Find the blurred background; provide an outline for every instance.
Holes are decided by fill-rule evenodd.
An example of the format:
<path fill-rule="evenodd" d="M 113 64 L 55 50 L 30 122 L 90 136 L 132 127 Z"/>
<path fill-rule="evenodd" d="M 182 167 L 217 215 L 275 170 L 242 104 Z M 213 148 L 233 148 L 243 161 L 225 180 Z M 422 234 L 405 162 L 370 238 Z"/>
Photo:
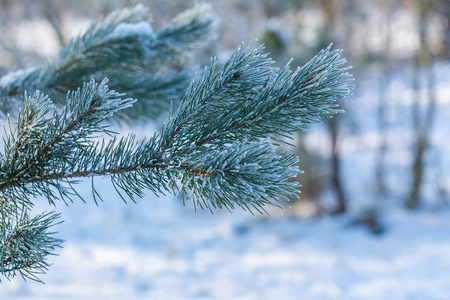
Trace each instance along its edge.
<path fill-rule="evenodd" d="M 195 213 L 172 197 L 157 199 L 150 195 L 137 204 L 124 205 L 113 193 L 105 190 L 110 200 L 97 206 L 76 203 L 69 207 L 57 207 L 66 221 L 57 229 L 67 242 L 44 279 L 47 285 L 24 283 L 19 279 L 4 284 L 0 296 L 49 299 L 49 297 L 111 299 L 127 297 L 131 299 L 388 299 L 450 299 L 450 152 L 450 0 L 217 0 L 209 1 L 221 23 L 218 38 L 195 53 L 190 63 L 201 66 L 213 55 L 224 61 L 241 42 L 250 43 L 255 39 L 264 44 L 280 67 L 293 58 L 292 67 L 301 66 L 320 50 L 333 42 L 333 48 L 341 48 L 353 69 L 355 89 L 350 101 L 341 103 L 346 113 L 311 127 L 311 132 L 297 134 L 294 151 L 300 158 L 299 167 L 306 172 L 297 178 L 303 186 L 300 200 L 293 201 L 291 210 L 270 210 L 271 216 L 254 216 L 240 212 Z M 151 8 L 154 27 L 168 23 L 173 17 L 194 4 L 190 1 L 115 1 L 0 0 L 0 76 L 17 69 L 44 63 L 57 54 L 59 47 L 95 20 L 113 10 L 142 2 Z M 143 136 L 151 134 L 151 128 L 132 128 Z M 48 209 L 42 201 L 37 204 L 38 209 Z M 85 194 L 91 193 L 87 183 Z"/>

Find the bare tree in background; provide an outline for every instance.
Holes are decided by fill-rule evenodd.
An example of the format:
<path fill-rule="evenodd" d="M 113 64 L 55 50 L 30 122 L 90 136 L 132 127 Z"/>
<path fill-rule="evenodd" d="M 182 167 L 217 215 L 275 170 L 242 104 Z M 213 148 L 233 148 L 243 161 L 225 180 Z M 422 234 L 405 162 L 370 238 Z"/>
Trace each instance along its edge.
<path fill-rule="evenodd" d="M 434 0 L 435 2 L 436 10 L 441 16 L 444 22 L 444 29 L 442 32 L 442 55 L 447 58 L 449 58 L 450 56 L 450 1 L 448 0 Z"/>
<path fill-rule="evenodd" d="M 45 0 L 45 4 L 47 5 L 48 9 L 43 10 L 43 14 L 46 19 L 52 27 L 56 34 L 58 39 L 59 45 L 60 46 L 64 45 L 66 41 L 65 40 L 61 18 L 60 8 L 59 3 L 55 0 Z"/>
<path fill-rule="evenodd" d="M 416 209 L 420 204 L 420 200 L 425 168 L 425 154 L 428 147 L 432 129 L 433 122 L 435 117 L 436 97 L 434 89 L 435 83 L 435 77 L 433 69 L 433 55 L 428 42 L 429 17 L 433 8 L 433 4 L 432 0 L 415 0 L 415 4 L 418 14 L 418 25 L 419 49 L 414 62 L 414 71 L 412 82 L 414 92 L 412 109 L 414 136 L 414 159 L 412 169 L 412 180 L 409 195 L 405 201 L 405 206 L 410 209 Z M 427 91 L 425 101 L 423 101 L 420 91 L 422 84 L 426 84 Z"/>
<path fill-rule="evenodd" d="M 389 64 L 391 58 L 392 32 L 391 25 L 392 21 L 393 5 L 392 0 L 381 0 L 382 15 L 386 16 L 385 22 L 380 22 L 380 29 L 381 33 L 384 33 L 384 48 L 380 58 L 381 74 L 379 78 L 379 99 L 377 115 L 378 115 L 378 130 L 380 142 L 376 156 L 375 171 L 375 177 L 377 189 L 377 194 L 381 200 L 387 193 L 387 189 L 385 180 L 386 176 L 386 170 L 385 159 L 388 146 L 387 139 L 387 110 L 388 106 L 387 95 L 387 88 L 391 78 L 391 74 Z"/>
<path fill-rule="evenodd" d="M 339 145 L 339 116 L 338 116 L 332 120 L 329 120 L 327 128 L 331 137 L 331 185 L 335 193 L 337 204 L 332 214 L 340 214 L 346 212 L 348 208 L 348 200 L 343 186 L 341 172 L 341 155 Z M 337 0 L 323 0 L 319 3 L 325 17 L 324 27 L 322 36 L 325 43 L 336 40 L 336 32 L 337 19 L 339 12 L 339 4 Z"/>

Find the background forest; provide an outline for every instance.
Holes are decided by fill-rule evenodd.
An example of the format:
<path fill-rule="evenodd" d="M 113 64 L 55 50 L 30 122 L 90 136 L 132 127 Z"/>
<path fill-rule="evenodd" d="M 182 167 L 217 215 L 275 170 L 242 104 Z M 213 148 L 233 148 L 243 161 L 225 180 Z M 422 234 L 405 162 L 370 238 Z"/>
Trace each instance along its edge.
<path fill-rule="evenodd" d="M 299 167 L 306 172 L 297 178 L 303 186 L 300 200 L 293 201 L 291 210 L 269 209 L 270 216 L 253 216 L 245 212 L 194 212 L 190 205 L 183 207 L 180 199 L 147 197 L 136 204 L 125 204 L 111 191 L 100 205 L 78 203 L 56 207 L 66 221 L 56 229 L 67 241 L 44 280 L 47 284 L 25 283 L 20 280 L 2 282 L 0 298 L 48 299 L 52 297 L 111 299 L 127 297 L 157 299 L 274 299 L 360 299 L 450 299 L 450 252 L 450 141 L 450 2 L 446 0 L 245 0 L 208 0 L 220 21 L 217 38 L 196 51 L 179 66 L 203 66 L 212 55 L 223 62 L 242 41 L 247 45 L 257 38 L 281 65 L 293 57 L 292 67 L 301 66 L 320 50 L 333 43 L 333 48 L 341 48 L 353 69 L 356 87 L 349 102 L 341 103 L 346 112 L 320 125 L 311 126 L 311 132 L 298 134 L 292 149 L 300 158 Z M 59 47 L 99 17 L 121 7 L 142 3 L 150 7 L 155 28 L 167 23 L 175 16 L 194 4 L 189 1 L 115 1 L 0 0 L 0 76 L 16 69 L 44 63 L 57 54 Z M 118 127 L 121 132 L 133 131 L 143 137 L 159 126 L 152 124 L 144 127 Z M 37 210 L 48 210 L 46 201 L 37 202 Z M 90 194 L 88 181 L 85 194 Z"/>

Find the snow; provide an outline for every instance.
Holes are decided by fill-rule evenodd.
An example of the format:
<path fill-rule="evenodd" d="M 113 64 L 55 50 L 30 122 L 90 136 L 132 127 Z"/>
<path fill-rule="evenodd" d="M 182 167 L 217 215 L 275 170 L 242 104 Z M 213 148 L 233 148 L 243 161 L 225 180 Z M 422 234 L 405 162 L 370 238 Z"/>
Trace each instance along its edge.
<path fill-rule="evenodd" d="M 116 27 L 112 33 L 112 36 L 117 37 L 122 37 L 138 35 L 153 35 L 153 30 L 151 24 L 147 21 L 140 21 L 142 22 L 134 23 L 121 23 Z"/>
<path fill-rule="evenodd" d="M 361 229 L 350 226 L 348 218 L 305 220 L 282 217 L 252 217 L 244 213 L 218 213 L 213 215 L 203 212 L 194 214 L 191 207 L 182 208 L 180 201 L 169 198 L 145 198 L 137 204 L 124 204 L 103 187 L 108 202 L 97 206 L 77 203 L 67 207 L 59 206 L 66 222 L 58 227 L 59 235 L 67 240 L 59 256 L 50 258 L 53 265 L 43 278 L 47 284 L 25 283 L 19 278 L 2 284 L 0 299 L 239 299 L 382 299 L 450 299 L 450 264 L 449 213 L 424 212 L 411 214 L 400 211 L 388 212 L 384 223 L 390 230 L 383 236 L 374 236 Z"/>
<path fill-rule="evenodd" d="M 28 18 L 19 22 L 14 22 L 13 25 L 6 27 L 9 32 L 10 30 L 10 37 L 15 48 L 20 49 L 24 53 L 34 53 L 47 58 L 56 56 L 60 45 L 56 33 L 49 22 L 43 19 Z"/>
<path fill-rule="evenodd" d="M 348 217 L 305 220 L 276 216 L 250 216 L 242 211 L 232 214 L 221 212 L 211 215 L 206 212 L 194 213 L 191 207 L 182 207 L 180 199 L 147 197 L 136 204 L 123 204 L 106 185 L 99 186 L 108 201 L 99 205 L 76 203 L 68 207 L 59 207 L 66 222 L 58 227 L 59 235 L 67 239 L 59 256 L 50 258 L 54 264 L 43 278 L 45 285 L 32 282 L 24 283 L 19 278 L 2 284 L 1 299 L 198 299 L 450 299 L 450 265 L 449 212 L 430 212 L 408 213 L 395 209 L 387 213 L 384 221 L 389 230 L 385 235 L 375 236 L 360 228 L 351 226 Z M 83 192 L 88 195 L 88 181 Z"/>
<path fill-rule="evenodd" d="M 24 69 L 20 69 L 16 71 L 8 73 L 0 78 L 0 88 L 6 88 L 10 87 L 10 85 L 17 82 L 17 81 L 21 81 L 27 76 L 31 73 L 37 69 L 34 67 Z"/>

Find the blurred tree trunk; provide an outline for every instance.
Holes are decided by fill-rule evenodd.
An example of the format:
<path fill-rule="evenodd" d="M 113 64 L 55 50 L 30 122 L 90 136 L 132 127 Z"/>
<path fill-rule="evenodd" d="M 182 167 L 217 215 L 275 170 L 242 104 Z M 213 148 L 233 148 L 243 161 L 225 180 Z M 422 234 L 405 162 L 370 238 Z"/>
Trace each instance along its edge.
<path fill-rule="evenodd" d="M 444 43 L 443 48 L 445 57 L 449 58 L 450 56 L 450 3 L 446 4 L 448 5 L 447 9 L 444 14 L 446 22 L 446 27 L 444 33 L 444 40 L 443 38 Z"/>
<path fill-rule="evenodd" d="M 9 11 L 11 6 L 12 0 L 0 0 L 0 7 L 2 11 Z"/>
<path fill-rule="evenodd" d="M 348 202 L 346 194 L 344 190 L 341 173 L 341 155 L 339 147 L 339 119 L 337 115 L 328 122 L 328 128 L 331 139 L 331 184 L 336 196 L 337 204 L 333 211 L 333 214 L 341 214 L 347 211 L 348 207 Z M 339 13 L 341 13 L 338 0 L 321 0 L 320 5 L 325 18 L 323 41 L 327 45 L 331 42 L 339 44 L 337 40 L 337 31 L 336 33 L 337 20 Z"/>
<path fill-rule="evenodd" d="M 58 3 L 54 0 L 46 0 L 45 3 L 47 5 L 47 9 L 44 10 L 44 16 L 51 25 L 53 29 L 57 36 L 59 44 L 60 47 L 64 45 L 66 41 L 64 36 L 59 7 Z"/>
<path fill-rule="evenodd" d="M 415 209 L 419 206 L 424 175 L 425 163 L 425 154 L 429 144 L 435 113 L 436 103 L 434 87 L 435 85 L 435 78 L 433 70 L 433 56 L 428 44 L 427 36 L 428 28 L 428 19 L 431 9 L 431 0 L 417 0 L 416 4 L 419 16 L 418 22 L 419 44 L 419 50 L 414 63 L 413 87 L 414 91 L 413 108 L 414 147 L 414 159 L 412 169 L 412 183 L 408 198 L 405 201 L 405 206 L 410 209 Z M 422 85 L 421 81 L 426 79 L 427 86 L 426 102 L 422 103 L 420 89 Z"/>
<path fill-rule="evenodd" d="M 389 84 L 391 75 L 389 64 L 390 60 L 392 36 L 392 32 L 391 28 L 393 7 L 392 6 L 392 0 L 382 0 L 381 7 L 386 18 L 385 22 L 380 22 L 381 27 L 380 30 L 383 34 L 385 30 L 384 43 L 384 51 L 381 55 L 381 75 L 379 79 L 379 99 L 377 115 L 378 115 L 378 129 L 380 141 L 380 145 L 376 154 L 375 173 L 378 198 L 382 198 L 387 194 L 387 190 L 385 180 L 386 176 L 385 163 L 386 154 L 388 146 L 387 141 L 387 110 L 388 102 L 386 101 L 387 95 L 387 88 Z"/>
<path fill-rule="evenodd" d="M 440 14 L 443 20 L 444 24 L 444 29 L 442 33 L 442 51 L 441 55 L 445 57 L 446 58 L 450 58 L 450 0 L 434 0 L 436 9 L 434 10 L 439 14 Z"/>
<path fill-rule="evenodd" d="M 331 176 L 331 182 L 337 198 L 337 205 L 332 214 L 340 214 L 346 212 L 348 207 L 347 202 L 347 197 L 344 191 L 341 174 L 340 153 L 338 143 L 338 121 L 339 117 L 335 116 L 334 118 L 330 119 L 329 124 L 329 129 L 331 136 L 331 168 L 332 173 Z"/>

